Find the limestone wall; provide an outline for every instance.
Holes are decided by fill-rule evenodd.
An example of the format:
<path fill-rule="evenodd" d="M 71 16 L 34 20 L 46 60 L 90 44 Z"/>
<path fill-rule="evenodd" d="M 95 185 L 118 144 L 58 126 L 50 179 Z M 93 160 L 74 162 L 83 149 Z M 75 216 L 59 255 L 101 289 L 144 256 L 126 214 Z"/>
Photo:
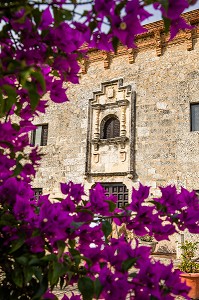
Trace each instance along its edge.
<path fill-rule="evenodd" d="M 130 190 L 133 186 L 137 186 L 139 181 L 152 187 L 151 192 L 153 196 L 159 193 L 157 187 L 173 184 L 191 189 L 199 190 L 199 131 L 190 132 L 190 103 L 199 102 L 199 31 L 198 26 L 191 32 L 191 39 L 189 33 L 182 33 L 172 42 L 168 42 L 169 37 L 161 31 L 161 23 L 157 22 L 156 27 L 153 23 L 149 34 L 137 40 L 138 48 L 129 52 L 123 48 L 119 49 L 118 55 L 109 54 L 109 56 L 97 51 L 91 51 L 89 60 L 84 69 L 84 74 L 80 74 L 80 85 L 68 85 L 68 94 L 70 102 L 58 105 L 50 102 L 47 114 L 35 120 L 35 124 L 49 123 L 48 145 L 40 148 L 45 155 L 34 182 L 34 187 L 42 187 L 44 193 L 51 193 L 51 197 L 59 196 L 59 182 L 66 182 L 70 180 L 83 183 L 87 189 L 97 181 L 104 182 L 124 182 Z M 114 80 L 122 77 L 124 85 L 130 85 L 135 97 L 131 105 L 135 107 L 135 116 L 127 121 L 128 130 L 135 123 L 135 138 L 129 149 L 127 157 L 133 161 L 133 172 L 123 175 L 95 176 L 85 175 L 87 156 L 87 143 L 89 123 L 88 118 L 89 99 L 93 99 L 93 92 L 101 90 L 101 83 Z M 111 159 L 115 159 L 113 153 L 106 163 L 102 160 L 106 172 Z M 199 11 L 195 11 L 194 18 L 199 20 Z M 159 33 L 159 44 L 157 44 L 157 28 Z M 111 149 L 114 153 L 114 145 Z M 102 151 L 108 151 L 105 147 Z"/>

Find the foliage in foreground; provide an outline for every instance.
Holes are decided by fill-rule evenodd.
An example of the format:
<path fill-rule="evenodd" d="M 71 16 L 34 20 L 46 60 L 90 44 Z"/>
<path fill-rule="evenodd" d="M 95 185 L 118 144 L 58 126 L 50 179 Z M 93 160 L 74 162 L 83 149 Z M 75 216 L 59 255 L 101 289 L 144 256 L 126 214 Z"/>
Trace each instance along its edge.
<path fill-rule="evenodd" d="M 179 194 L 172 185 L 161 189 L 162 194 L 160 198 L 151 200 L 151 206 L 146 205 L 150 189 L 141 185 L 138 190 L 133 190 L 131 203 L 123 209 L 117 209 L 114 197 L 106 197 L 101 186 L 97 185 L 91 192 L 88 201 L 81 184 L 61 183 L 62 198 L 53 203 L 45 196 L 41 196 L 38 202 L 34 201 L 31 185 L 41 158 L 37 148 L 29 147 L 29 131 L 36 129 L 32 122 L 35 116 L 45 112 L 48 103 L 43 96 L 48 92 L 50 99 L 57 103 L 67 101 L 66 88 L 62 87 L 64 82 L 78 83 L 79 61 L 86 59 L 86 51 L 90 47 L 111 51 L 116 50 L 119 40 L 129 47 L 133 47 L 135 35 L 146 31 L 139 23 L 149 16 L 143 5 L 152 3 L 156 9 L 161 10 L 166 27 L 170 27 L 172 38 L 180 28 L 192 28 L 179 16 L 192 1 L 181 0 L 159 1 L 148 0 L 141 2 L 137 0 L 125 1 L 103 0 L 89 1 L 92 9 L 81 13 L 82 20 L 77 22 L 78 8 L 83 3 L 74 1 L 67 2 L 68 6 L 63 6 L 65 1 L 0 1 L 1 34 L 0 73 L 0 153 L 0 266 L 1 270 L 0 299 L 34 299 L 56 299 L 52 292 L 55 286 L 68 287 L 76 283 L 81 293 L 79 296 L 71 295 L 70 300 L 111 299 L 125 299 L 128 295 L 130 299 L 174 299 L 176 295 L 183 295 L 186 299 L 188 288 L 179 281 L 179 270 L 173 270 L 173 265 L 165 266 L 158 262 L 151 261 L 148 247 L 139 246 L 137 242 L 134 246 L 122 236 L 118 238 L 111 238 L 112 227 L 109 221 L 111 219 L 118 225 L 126 224 L 126 228 L 138 236 L 150 235 L 159 241 L 168 237 L 179 230 L 187 229 L 193 233 L 199 233 L 199 202 L 194 192 L 188 192 L 183 188 Z M 103 33 L 102 23 L 108 23 L 108 34 Z M 18 122 L 13 122 L 13 115 L 17 117 Z M 62 300 L 68 300 L 66 294 Z M 86 43 L 88 48 L 82 47 Z"/>

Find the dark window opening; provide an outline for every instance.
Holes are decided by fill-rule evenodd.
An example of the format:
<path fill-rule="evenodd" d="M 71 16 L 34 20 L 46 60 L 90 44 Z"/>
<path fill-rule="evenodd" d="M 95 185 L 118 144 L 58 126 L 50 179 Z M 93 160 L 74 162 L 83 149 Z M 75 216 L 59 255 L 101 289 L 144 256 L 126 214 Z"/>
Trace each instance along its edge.
<path fill-rule="evenodd" d="M 120 183 L 99 183 L 102 185 L 106 192 L 105 194 L 108 196 L 112 195 L 116 196 L 117 200 L 117 207 L 120 208 L 126 206 L 128 203 L 128 190 L 126 186 L 124 184 Z"/>
<path fill-rule="evenodd" d="M 199 103 L 195 104 L 191 104 L 190 108 L 191 120 L 191 131 L 199 131 Z"/>
<path fill-rule="evenodd" d="M 34 146 L 38 145 L 41 146 L 45 146 L 47 145 L 48 131 L 48 124 L 45 124 L 41 125 L 37 125 L 37 127 L 33 132 L 32 130 L 31 137 L 31 144 Z"/>
<path fill-rule="evenodd" d="M 119 118 L 114 117 L 112 117 L 107 120 L 108 121 L 103 122 L 102 120 L 101 137 L 102 139 L 106 139 L 118 137 L 120 136 L 120 123 L 118 119 Z"/>

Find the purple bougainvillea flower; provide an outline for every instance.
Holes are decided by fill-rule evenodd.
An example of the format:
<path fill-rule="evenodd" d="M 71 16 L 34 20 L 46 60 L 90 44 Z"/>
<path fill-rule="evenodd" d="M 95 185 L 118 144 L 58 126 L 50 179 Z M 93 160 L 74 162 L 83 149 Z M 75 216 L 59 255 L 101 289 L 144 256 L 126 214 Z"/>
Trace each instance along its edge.
<path fill-rule="evenodd" d="M 68 296 L 64 295 L 61 300 L 81 300 L 81 296 L 77 295 L 74 295 L 74 293 L 71 294 L 73 295 L 69 298 Z"/>
<path fill-rule="evenodd" d="M 82 199 L 82 196 L 85 195 L 84 189 L 83 185 L 79 184 L 74 184 L 74 183 L 70 181 L 69 183 L 60 183 L 61 187 L 61 190 L 64 195 L 69 195 L 74 202 L 74 203 L 78 204 Z"/>
<path fill-rule="evenodd" d="M 138 190 L 137 191 L 134 187 L 132 193 L 132 200 L 130 204 L 130 205 L 127 206 L 128 209 L 134 210 L 136 211 L 141 204 L 147 199 L 149 195 L 150 187 L 146 186 L 144 186 L 140 183 Z"/>
<path fill-rule="evenodd" d="M 108 35 L 100 32 L 95 32 L 92 36 L 91 41 L 89 43 L 89 47 L 107 51 L 113 51 L 113 48 L 111 40 L 112 40 L 112 35 Z"/>
<path fill-rule="evenodd" d="M 115 213 L 111 213 L 109 209 L 109 202 L 107 201 L 115 202 L 116 204 L 117 198 L 115 197 L 111 197 L 113 196 L 108 197 L 105 195 L 105 191 L 103 187 L 99 184 L 97 184 L 94 189 L 93 188 L 90 192 L 90 201 L 87 205 L 87 209 L 88 207 L 92 212 L 106 216 L 110 216 Z"/>
<path fill-rule="evenodd" d="M 105 266 L 100 270 L 99 275 L 99 280 L 103 288 L 100 297 L 101 299 L 112 300 L 112 299 L 119 300 L 126 299 L 128 292 L 131 288 L 131 284 L 129 283 L 127 278 L 129 274 L 125 273 L 121 273 L 116 271 L 115 272 L 109 268 Z"/>
<path fill-rule="evenodd" d="M 54 80 L 52 84 L 51 90 L 50 92 L 50 96 L 53 102 L 58 103 L 66 102 L 68 99 L 66 95 L 66 89 L 63 88 L 63 81 L 61 80 Z"/>
<path fill-rule="evenodd" d="M 66 58 L 60 56 L 60 57 L 55 58 L 53 66 L 56 70 L 60 71 L 60 74 L 63 78 L 64 79 L 69 81 L 75 84 L 79 83 L 78 73 L 80 69 L 80 67 L 77 62 L 77 55 L 75 54 L 68 54 Z"/>
<path fill-rule="evenodd" d="M 48 290 L 47 293 L 46 291 L 44 295 L 43 293 L 42 300 L 56 300 L 57 298 L 53 293 Z"/>
<path fill-rule="evenodd" d="M 172 19 L 170 30 L 170 39 L 173 39 L 179 31 L 179 30 L 184 29 L 191 29 L 194 27 L 186 23 L 186 21 L 181 17 L 178 18 L 173 20 Z"/>
<path fill-rule="evenodd" d="M 40 29 L 45 30 L 43 29 L 48 29 L 49 25 L 51 25 L 54 20 L 50 11 L 49 7 L 48 7 L 42 12 L 41 21 L 39 27 Z"/>
<path fill-rule="evenodd" d="M 33 237 L 26 239 L 26 243 L 30 248 L 31 252 L 36 253 L 43 252 L 45 249 L 45 244 L 44 239 L 40 236 L 37 236 Z"/>

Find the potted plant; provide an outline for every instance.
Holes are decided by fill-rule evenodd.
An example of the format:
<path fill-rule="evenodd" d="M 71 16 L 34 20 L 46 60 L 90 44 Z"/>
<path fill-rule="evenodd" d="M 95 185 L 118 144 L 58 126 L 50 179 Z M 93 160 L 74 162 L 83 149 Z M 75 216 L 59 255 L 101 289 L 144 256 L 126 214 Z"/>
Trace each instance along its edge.
<path fill-rule="evenodd" d="M 154 240 L 155 239 L 151 236 L 147 234 L 143 236 L 140 236 L 138 237 L 140 245 L 148 246 L 151 247 L 151 253 L 154 253 L 155 251 L 156 246 L 158 242 Z"/>
<path fill-rule="evenodd" d="M 199 263 L 197 262 L 198 258 L 195 258 L 196 252 L 198 248 L 198 242 L 184 241 L 186 242 L 182 244 L 180 248 L 182 249 L 181 260 L 180 265 L 179 263 L 179 268 L 183 273 L 180 275 L 182 282 L 186 282 L 187 286 L 191 288 L 189 293 L 188 296 L 193 299 L 199 299 Z"/>

